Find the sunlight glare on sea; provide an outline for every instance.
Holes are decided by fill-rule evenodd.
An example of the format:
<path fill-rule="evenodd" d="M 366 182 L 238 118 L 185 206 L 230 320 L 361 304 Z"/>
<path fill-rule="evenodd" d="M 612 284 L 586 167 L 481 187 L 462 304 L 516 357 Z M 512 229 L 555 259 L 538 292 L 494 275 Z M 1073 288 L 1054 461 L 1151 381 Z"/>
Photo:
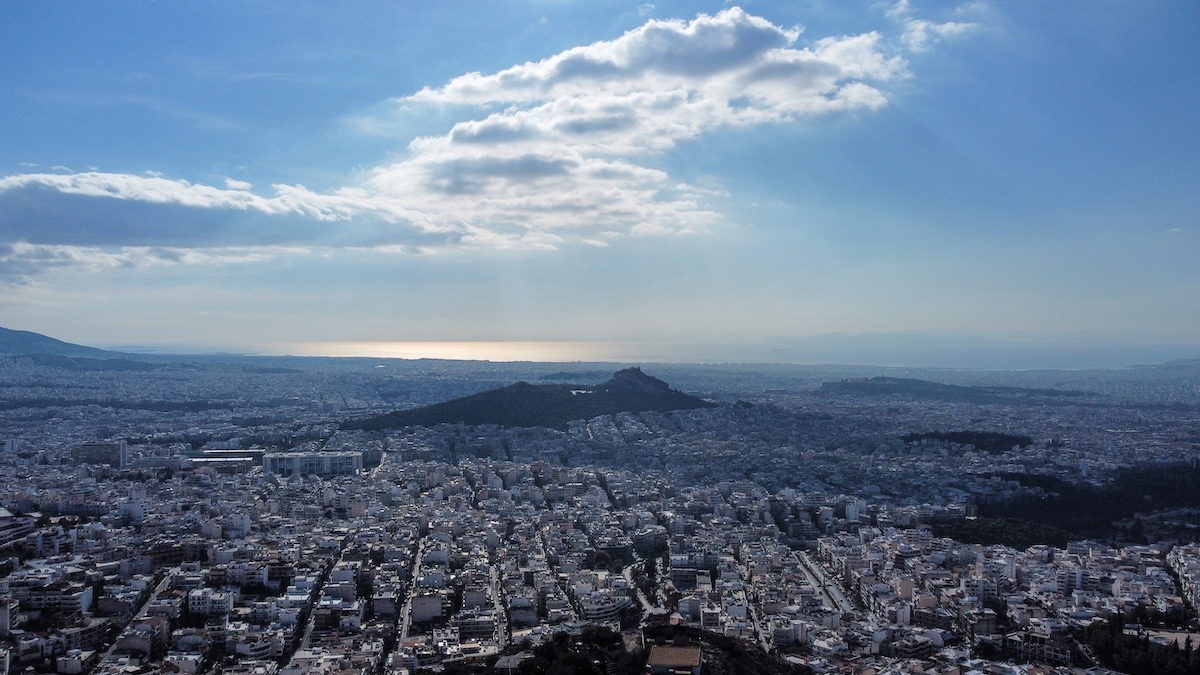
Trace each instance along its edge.
<path fill-rule="evenodd" d="M 380 358 L 473 360 L 493 361 L 569 362 L 573 361 L 610 362 L 674 361 L 680 357 L 670 344 L 658 343 L 560 341 L 428 341 L 424 342 L 318 342 L 290 343 L 279 345 L 270 351 L 280 354 L 303 356 L 368 357 Z"/>

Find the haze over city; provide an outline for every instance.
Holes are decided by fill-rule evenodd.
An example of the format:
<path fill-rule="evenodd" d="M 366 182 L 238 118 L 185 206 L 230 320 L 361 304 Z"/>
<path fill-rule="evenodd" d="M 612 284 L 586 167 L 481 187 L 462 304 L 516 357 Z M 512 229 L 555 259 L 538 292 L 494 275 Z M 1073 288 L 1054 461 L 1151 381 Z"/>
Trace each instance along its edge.
<path fill-rule="evenodd" d="M 1189 3 L 901 2 L 616 3 L 192 3 L 18 4 L 0 26 L 5 106 L 0 107 L 0 307 L 3 324 L 101 347 L 182 352 L 373 354 L 368 344 L 395 343 L 390 354 L 504 359 L 829 362 L 970 367 L 1120 366 L 1194 356 L 1200 343 L 1197 210 L 1197 8 Z"/>

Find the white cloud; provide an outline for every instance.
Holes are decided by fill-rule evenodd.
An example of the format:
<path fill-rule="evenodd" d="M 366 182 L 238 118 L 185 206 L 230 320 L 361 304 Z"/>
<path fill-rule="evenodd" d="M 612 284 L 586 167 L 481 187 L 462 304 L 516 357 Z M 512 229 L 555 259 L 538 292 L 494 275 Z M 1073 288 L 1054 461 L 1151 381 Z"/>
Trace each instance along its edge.
<path fill-rule="evenodd" d="M 18 242 L 10 244 L 0 244 L 0 283 L 18 281 L 46 270 L 66 267 L 91 270 L 119 268 L 137 268 L 188 265 L 208 265 L 213 266 L 264 261 L 285 252 L 298 253 L 306 249 L 279 247 L 233 247 L 208 249 L 167 247 L 99 247 L 35 244 Z"/>
<path fill-rule="evenodd" d="M 541 61 L 525 63 L 490 75 L 471 73 L 398 101 L 398 105 L 442 104 L 491 108 L 490 115 L 458 123 L 443 136 L 417 138 L 410 145 L 411 159 L 376 169 L 365 183 L 370 192 L 388 196 L 422 213 L 427 228 L 450 227 L 456 221 L 505 232 L 524 229 L 546 232 L 616 230 L 634 234 L 696 232 L 719 221 L 719 215 L 704 206 L 700 190 L 674 184 L 666 173 L 638 164 L 638 157 L 671 149 L 679 142 L 722 127 L 751 125 L 886 105 L 886 97 L 875 85 L 904 74 L 903 60 L 883 56 L 878 33 L 820 40 L 811 48 L 795 48 L 799 30 L 781 28 L 735 7 L 713 16 L 702 15 L 691 21 L 651 21 L 617 39 L 571 49 Z"/>
<path fill-rule="evenodd" d="M 789 122 L 808 117 L 879 108 L 888 104 L 881 84 L 906 75 L 904 60 L 887 52 L 879 33 L 819 39 L 807 47 L 796 46 L 801 29 L 781 27 L 736 8 L 690 20 L 652 20 L 616 39 L 579 47 L 491 74 L 470 73 L 396 101 L 397 108 L 446 105 L 481 110 L 480 116 L 459 122 L 443 135 L 416 138 L 409 145 L 408 159 L 369 170 L 359 184 L 321 194 L 299 185 L 274 184 L 269 197 L 253 192 L 250 183 L 226 177 L 222 188 L 159 176 L 104 173 L 25 174 L 0 179 L 0 192 L 41 185 L 68 194 L 257 212 L 270 216 L 297 214 L 324 221 L 374 219 L 390 226 L 390 235 L 372 231 L 372 246 L 422 250 L 444 246 L 512 248 L 555 248 L 569 241 L 600 245 L 606 237 L 702 232 L 722 219 L 705 201 L 716 193 L 674 181 L 664 171 L 646 166 L 643 159 L 718 128 Z M 905 0 L 888 12 L 905 25 L 905 40 L 914 51 L 941 37 L 967 30 L 970 24 L 936 24 L 915 20 Z M 125 262 L 144 254 L 128 251 L 110 259 Z M 344 241 L 345 246 L 363 246 L 362 241 Z"/>
<path fill-rule="evenodd" d="M 973 31 L 980 27 L 979 23 L 954 21 L 939 23 L 915 18 L 909 0 L 898 0 L 895 6 L 887 11 L 887 16 L 900 22 L 904 29 L 902 39 L 906 47 L 913 52 L 926 51 L 934 43 L 944 38 L 957 37 Z M 961 10 L 966 11 L 973 8 L 965 5 Z M 981 3 L 974 3 L 974 9 L 978 9 Z"/>
<path fill-rule="evenodd" d="M 360 208 L 352 200 L 339 195 L 318 195 L 301 186 L 275 185 L 276 197 L 266 198 L 248 191 L 248 184 L 227 179 L 226 189 L 175 179 L 170 179 L 152 172 L 142 175 L 95 172 L 68 174 L 24 174 L 0 178 L 0 192 L 35 186 L 48 187 L 65 194 L 173 204 L 199 208 L 252 209 L 271 215 L 294 213 L 326 220 L 348 218 Z"/>

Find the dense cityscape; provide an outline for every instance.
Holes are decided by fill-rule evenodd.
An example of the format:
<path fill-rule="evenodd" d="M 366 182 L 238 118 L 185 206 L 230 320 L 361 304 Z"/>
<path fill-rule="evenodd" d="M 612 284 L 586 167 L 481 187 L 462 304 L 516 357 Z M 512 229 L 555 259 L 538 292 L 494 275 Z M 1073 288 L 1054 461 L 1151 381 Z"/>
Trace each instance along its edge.
<path fill-rule="evenodd" d="M 979 372 L 787 367 L 664 366 L 645 369 L 716 405 L 701 409 L 605 415 L 557 429 L 454 424 L 366 431 L 352 423 L 372 414 L 441 401 L 515 382 L 596 382 L 612 374 L 602 366 L 349 359 L 11 357 L 0 360 L 3 393 L 0 507 L 0 661 L 9 673 L 334 675 L 433 672 L 546 672 L 546 655 L 615 640 L 593 660 L 600 673 L 698 667 L 724 673 L 714 660 L 733 643 L 775 658 L 781 672 L 1044 673 L 1115 665 L 1109 626 L 1140 645 L 1193 658 L 1200 579 L 1196 504 L 1149 504 L 1095 536 L 1052 541 L 969 540 L 997 509 L 1060 498 L 1061 486 L 1102 491 L 1125 469 L 1195 470 L 1200 451 L 1195 363 L 1116 371 Z M 734 643 L 683 642 L 669 628 Z M 944 382 L 931 396 L 911 383 Z"/>

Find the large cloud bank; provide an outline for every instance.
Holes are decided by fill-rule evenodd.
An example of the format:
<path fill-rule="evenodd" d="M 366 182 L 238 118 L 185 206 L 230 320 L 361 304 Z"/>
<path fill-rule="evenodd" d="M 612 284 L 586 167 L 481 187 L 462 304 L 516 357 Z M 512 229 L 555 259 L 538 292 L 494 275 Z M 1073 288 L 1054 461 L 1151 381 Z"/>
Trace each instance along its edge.
<path fill-rule="evenodd" d="M 470 73 L 396 101 L 401 105 L 451 106 L 477 112 L 442 135 L 413 139 L 404 160 L 371 169 L 358 184 L 322 194 L 297 185 L 274 184 L 266 197 L 245 183 L 231 180 L 219 188 L 161 176 L 100 173 L 15 175 L 0 179 L 0 200 L 11 194 L 58 194 L 254 214 L 261 220 L 291 216 L 322 224 L 322 237 L 311 238 L 312 227 L 268 239 L 266 246 L 372 246 L 416 250 L 450 246 L 555 247 L 574 240 L 600 245 L 615 237 L 704 231 L 721 220 L 705 203 L 706 193 L 647 165 L 647 158 L 720 127 L 784 123 L 806 117 L 885 107 L 884 83 L 906 75 L 904 60 L 888 53 L 878 33 L 819 39 L 806 48 L 796 46 L 800 33 L 734 8 L 690 20 L 653 20 L 613 40 L 580 47 L 492 74 Z M 24 270 L 40 259 L 67 262 L 118 243 L 119 235 L 96 233 L 95 241 L 53 242 L 53 224 L 41 224 L 37 236 L 21 236 L 20 223 L 8 223 L 0 234 L 10 245 L 0 249 L 0 263 L 21 261 Z M 961 31 L 962 27 L 917 22 L 904 2 L 891 13 L 906 23 L 906 39 L 913 49 L 924 48 L 933 38 Z M 224 261 L 230 257 L 146 253 L 159 243 L 151 239 L 121 261 Z M 220 247 L 218 241 L 195 242 L 194 247 Z M 112 251 L 95 255 L 113 265 Z M 67 242 L 79 250 L 70 254 L 60 247 Z M 188 248 L 175 237 L 169 245 Z"/>

